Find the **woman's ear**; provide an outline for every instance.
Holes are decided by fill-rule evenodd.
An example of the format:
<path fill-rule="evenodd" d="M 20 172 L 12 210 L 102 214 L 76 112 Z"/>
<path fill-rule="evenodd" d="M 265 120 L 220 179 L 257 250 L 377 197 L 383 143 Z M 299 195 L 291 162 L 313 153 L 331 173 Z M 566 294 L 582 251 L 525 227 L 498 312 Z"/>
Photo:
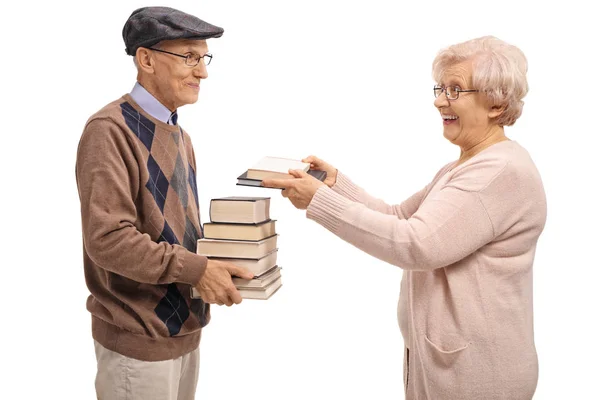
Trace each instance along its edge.
<path fill-rule="evenodd" d="M 491 106 L 488 112 L 488 118 L 492 120 L 498 118 L 506 109 L 506 105 L 493 105 L 495 106 Z"/>

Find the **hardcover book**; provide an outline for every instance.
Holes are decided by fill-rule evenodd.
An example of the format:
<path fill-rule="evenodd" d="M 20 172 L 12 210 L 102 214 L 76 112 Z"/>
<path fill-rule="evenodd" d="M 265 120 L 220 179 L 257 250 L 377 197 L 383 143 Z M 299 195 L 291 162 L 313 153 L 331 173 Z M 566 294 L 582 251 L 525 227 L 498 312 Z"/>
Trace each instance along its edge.
<path fill-rule="evenodd" d="M 217 223 L 259 224 L 270 219 L 270 197 L 253 197 L 231 196 L 229 197 L 217 198 L 211 199 L 210 204 L 209 214 L 211 222 Z"/>
<path fill-rule="evenodd" d="M 249 179 L 246 172 L 237 177 L 237 185 L 243 186 L 260 187 L 264 187 L 261 184 L 262 180 L 256 179 Z M 307 171 L 308 174 L 312 176 L 321 181 L 324 181 L 326 177 L 326 172 L 319 170 L 311 170 L 313 169 Z M 280 188 L 274 188 L 277 189 L 282 189 Z M 270 187 L 266 189 L 271 189 Z"/>
<path fill-rule="evenodd" d="M 294 177 L 287 172 L 291 169 L 297 169 L 305 171 L 305 172 L 309 170 L 310 164 L 297 160 L 287 158 L 273 157 L 267 156 L 258 161 L 257 163 L 247 170 L 247 177 L 250 179 L 256 179 L 261 180 L 267 178 L 276 178 L 289 179 Z"/>
<path fill-rule="evenodd" d="M 234 240 L 212 239 L 202 238 L 197 240 L 197 254 L 203 255 L 207 257 L 240 258 L 249 258 L 256 259 L 261 258 L 277 248 L 277 241 L 278 233 L 268 238 L 258 241 L 244 241 Z"/>
<path fill-rule="evenodd" d="M 276 220 L 268 220 L 263 222 L 255 224 L 225 223 L 208 222 L 203 224 L 204 233 L 204 237 L 210 239 L 248 240 L 253 241 L 257 241 L 274 235 L 276 232 L 275 224 Z"/>

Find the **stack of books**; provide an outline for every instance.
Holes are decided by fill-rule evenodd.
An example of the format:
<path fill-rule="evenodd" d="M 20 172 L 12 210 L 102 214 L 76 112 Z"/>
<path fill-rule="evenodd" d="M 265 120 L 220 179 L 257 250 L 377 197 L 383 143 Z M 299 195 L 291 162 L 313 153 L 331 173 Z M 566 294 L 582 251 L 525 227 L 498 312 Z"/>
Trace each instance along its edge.
<path fill-rule="evenodd" d="M 261 159 L 237 178 L 237 185 L 244 186 L 249 186 L 260 187 L 263 179 L 291 179 L 295 178 L 287 172 L 291 169 L 303 171 L 322 181 L 326 178 L 326 172 L 323 171 L 310 169 L 310 164 L 298 160 L 286 158 L 265 156 Z"/>
<path fill-rule="evenodd" d="M 278 235 L 275 228 L 276 220 L 271 219 L 270 212 L 270 197 L 247 197 L 233 196 L 228 197 L 211 199 L 209 213 L 211 222 L 203 224 L 204 235 L 197 243 L 197 253 L 205 256 L 210 259 L 225 261 L 245 268 L 254 274 L 254 278 L 250 280 L 234 277 L 233 282 L 244 299 L 268 299 L 282 286 L 281 277 L 281 269 L 277 264 L 277 241 Z M 198 293 L 193 290 L 192 295 L 197 297 Z"/>

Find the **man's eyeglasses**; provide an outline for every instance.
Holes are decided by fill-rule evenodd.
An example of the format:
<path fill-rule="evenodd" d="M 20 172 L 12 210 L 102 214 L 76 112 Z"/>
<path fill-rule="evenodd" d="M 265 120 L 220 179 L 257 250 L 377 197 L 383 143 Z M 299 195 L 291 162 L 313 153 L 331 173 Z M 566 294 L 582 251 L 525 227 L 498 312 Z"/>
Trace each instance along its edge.
<path fill-rule="evenodd" d="M 460 92 L 479 92 L 479 90 L 473 89 L 461 89 L 457 86 L 451 87 L 447 87 L 436 85 L 433 90 L 434 90 L 434 94 L 435 98 L 438 98 L 442 92 L 445 92 L 446 96 L 448 100 L 454 100 L 458 99 Z"/>
<path fill-rule="evenodd" d="M 178 54 L 167 51 L 162 50 L 153 48 L 148 48 L 151 50 L 168 54 L 180 57 L 185 59 L 185 64 L 191 67 L 194 67 L 198 65 L 201 59 L 203 59 L 206 66 L 210 64 L 213 57 L 211 53 L 207 53 L 202 56 L 198 54 L 192 53 L 185 55 Z"/>

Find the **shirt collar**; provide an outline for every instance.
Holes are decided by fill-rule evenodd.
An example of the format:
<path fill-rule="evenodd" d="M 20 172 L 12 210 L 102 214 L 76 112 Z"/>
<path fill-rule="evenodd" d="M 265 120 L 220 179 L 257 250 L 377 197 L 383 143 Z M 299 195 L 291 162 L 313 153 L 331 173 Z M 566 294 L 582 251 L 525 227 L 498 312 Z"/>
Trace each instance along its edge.
<path fill-rule="evenodd" d="M 175 125 L 172 120 L 172 116 L 177 112 L 172 112 L 161 103 L 138 82 L 136 82 L 130 94 L 133 99 L 142 109 L 153 117 L 161 121 L 171 125 Z"/>

